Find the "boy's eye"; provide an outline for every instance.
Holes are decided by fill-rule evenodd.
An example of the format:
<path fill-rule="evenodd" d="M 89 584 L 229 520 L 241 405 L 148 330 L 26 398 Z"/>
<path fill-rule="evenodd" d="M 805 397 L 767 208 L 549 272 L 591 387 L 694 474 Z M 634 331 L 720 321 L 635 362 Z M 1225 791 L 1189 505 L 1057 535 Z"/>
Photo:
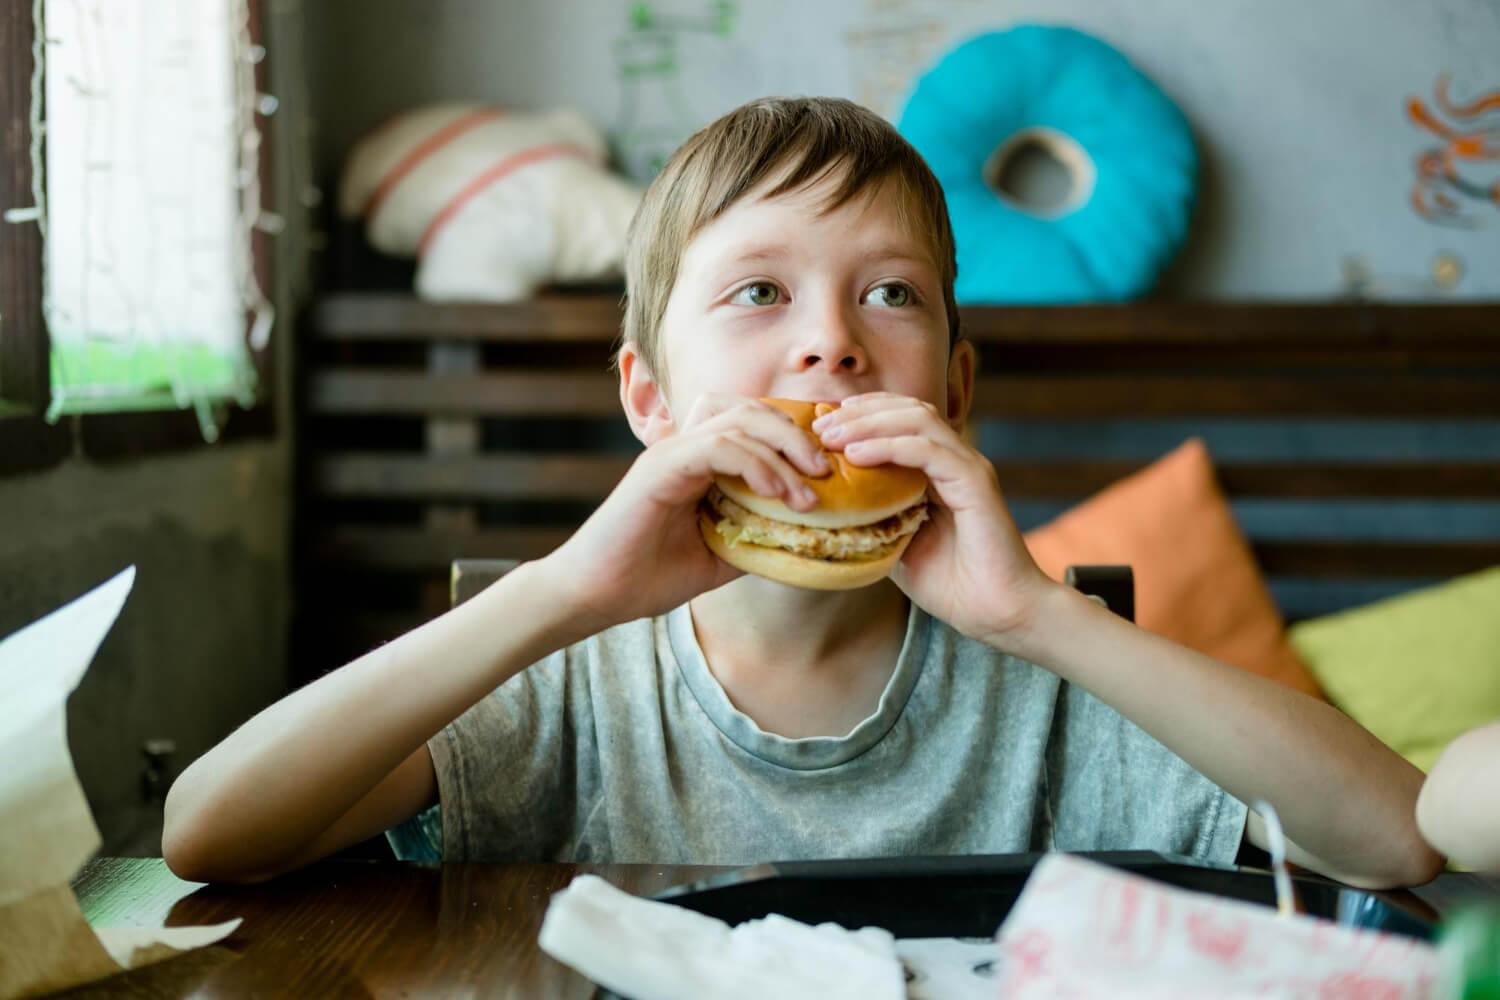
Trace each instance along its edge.
<path fill-rule="evenodd" d="M 910 305 L 915 301 L 915 294 L 909 285 L 899 282 L 892 282 L 877 287 L 871 294 L 872 299 L 879 301 L 883 305 L 891 307 L 902 307 Z"/>
<path fill-rule="evenodd" d="M 733 304 L 760 306 L 769 306 L 777 303 L 780 298 L 780 290 L 773 284 L 766 282 L 756 282 L 747 285 L 737 291 L 731 300 Z"/>

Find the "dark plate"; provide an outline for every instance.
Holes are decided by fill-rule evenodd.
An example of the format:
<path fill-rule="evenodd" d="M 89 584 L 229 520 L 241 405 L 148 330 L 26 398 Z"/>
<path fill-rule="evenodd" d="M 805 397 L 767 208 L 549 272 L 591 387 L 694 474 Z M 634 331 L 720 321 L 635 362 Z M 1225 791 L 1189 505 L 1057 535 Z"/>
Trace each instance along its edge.
<path fill-rule="evenodd" d="M 656 898 L 735 924 L 775 912 L 811 924 L 832 921 L 846 927 L 881 926 L 898 937 L 991 937 L 1021 892 L 1041 853 L 1004 855 L 916 857 L 768 863 L 747 867 L 660 892 Z M 1348 926 L 1372 927 L 1429 941 L 1435 933 L 1433 914 L 1421 901 L 1406 894 L 1366 892 L 1310 875 L 1295 875 L 1293 880 L 1303 911 Z M 1257 869 L 1209 866 L 1186 857 L 1145 851 L 1080 852 L 1079 856 L 1175 886 L 1275 908 L 1274 885 L 1269 873 Z"/>

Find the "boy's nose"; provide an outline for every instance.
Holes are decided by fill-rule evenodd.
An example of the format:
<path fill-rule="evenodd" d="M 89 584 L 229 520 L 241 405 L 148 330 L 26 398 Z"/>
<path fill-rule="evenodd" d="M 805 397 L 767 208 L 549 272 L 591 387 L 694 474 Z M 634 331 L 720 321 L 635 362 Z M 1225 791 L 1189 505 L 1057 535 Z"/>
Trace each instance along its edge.
<path fill-rule="evenodd" d="M 837 320 L 820 323 L 815 333 L 802 347 L 800 367 L 804 370 L 822 370 L 848 373 L 861 372 L 866 368 L 867 358 L 864 348 L 845 323 Z"/>
<path fill-rule="evenodd" d="M 852 351 L 841 356 L 830 356 L 825 359 L 824 355 L 808 354 L 803 361 L 803 367 L 809 369 L 824 367 L 850 372 L 862 370 L 864 366 L 862 355 L 856 351 Z"/>

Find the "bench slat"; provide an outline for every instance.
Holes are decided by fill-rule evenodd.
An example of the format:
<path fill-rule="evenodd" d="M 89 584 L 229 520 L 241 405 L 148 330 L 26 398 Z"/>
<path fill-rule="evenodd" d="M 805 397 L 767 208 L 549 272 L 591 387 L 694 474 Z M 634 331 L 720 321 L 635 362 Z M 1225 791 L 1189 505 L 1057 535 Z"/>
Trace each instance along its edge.
<path fill-rule="evenodd" d="M 620 417 L 621 411 L 616 378 L 608 373 L 552 372 L 537 371 L 481 374 L 436 375 L 418 372 L 327 369 L 310 377 L 308 404 L 313 413 L 323 415 L 404 415 L 551 416 Z"/>
<path fill-rule="evenodd" d="M 602 500 L 624 474 L 634 457 L 625 455 L 502 453 L 460 456 L 343 452 L 316 458 L 311 471 L 314 492 L 329 498 L 388 497 L 402 499 L 457 497 L 476 499 L 565 499 Z M 1316 464 L 1281 463 L 1225 464 L 1217 468 L 1221 484 L 1231 497 L 1462 499 L 1500 498 L 1500 463 L 1450 462 L 1444 463 Z M 995 461 L 1002 487 L 1008 497 L 1077 499 L 1093 494 L 1145 466 L 1144 462 L 1110 461 L 1041 462 Z"/>
<path fill-rule="evenodd" d="M 618 297 L 601 295 L 553 296 L 506 304 L 429 302 L 404 293 L 362 293 L 326 295 L 315 302 L 309 311 L 309 328 L 315 338 L 328 341 L 461 339 L 466 340 L 502 340 L 610 341 L 618 332 L 622 315 Z"/>
<path fill-rule="evenodd" d="M 1174 345 L 1202 355 L 1225 346 L 1348 348 L 1351 361 L 1365 353 L 1404 348 L 1423 353 L 1452 347 L 1500 358 L 1500 344 L 1496 344 L 1497 307 L 1487 303 L 1422 304 L 1366 303 L 1228 303 L 1163 301 L 1073 306 L 967 306 L 960 309 L 965 337 L 982 344 L 1115 344 L 1134 348 L 1151 345 Z M 511 304 L 425 302 L 409 294 L 358 292 L 323 296 L 310 308 L 308 328 L 314 338 L 327 341 L 462 339 L 499 342 L 508 340 L 612 342 L 620 330 L 622 293 L 552 294 Z"/>
<path fill-rule="evenodd" d="M 1500 416 L 1500 375 L 1410 377 L 1406 375 L 1316 375 L 1301 377 L 1283 374 L 1191 375 L 1131 374 L 1127 375 L 993 376 L 978 378 L 973 409 L 975 416 L 1077 418 L 1199 416 L 1340 416 L 1360 418 L 1434 416 L 1474 418 Z"/>
<path fill-rule="evenodd" d="M 1416 542 L 1264 542 L 1252 546 L 1261 569 L 1269 576 L 1351 579 L 1400 578 L 1448 578 L 1500 565 L 1500 541 Z"/>
<path fill-rule="evenodd" d="M 1403 375 L 1319 375 L 1303 377 L 1280 375 L 1209 375 L 1197 376 L 1133 374 L 1123 375 L 1071 375 L 984 376 L 977 380 L 974 417 L 1119 417 L 1292 415 L 1367 417 L 1500 417 L 1500 374 L 1430 376 L 1416 379 Z M 608 373 L 546 371 L 452 374 L 330 368 L 310 377 L 308 405 L 315 415 L 619 416 L 618 381 Z"/>

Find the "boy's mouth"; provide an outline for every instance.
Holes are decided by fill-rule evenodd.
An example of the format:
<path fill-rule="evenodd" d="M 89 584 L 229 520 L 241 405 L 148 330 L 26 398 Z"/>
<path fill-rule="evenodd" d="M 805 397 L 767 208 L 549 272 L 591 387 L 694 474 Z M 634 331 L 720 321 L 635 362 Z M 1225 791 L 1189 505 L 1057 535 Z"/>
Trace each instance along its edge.
<path fill-rule="evenodd" d="M 795 510 L 778 499 L 757 495 L 741 477 L 718 476 L 699 506 L 699 530 L 710 550 L 734 567 L 780 582 L 812 589 L 835 590 L 865 586 L 886 577 L 928 516 L 926 476 L 917 470 L 891 465 L 864 467 L 849 464 L 840 452 L 824 450 L 831 472 L 818 478 L 802 477 L 818 499 L 810 511 Z M 799 400 L 763 399 L 791 417 L 808 434 L 814 418 L 838 405 Z"/>
<path fill-rule="evenodd" d="M 905 509 L 868 524 L 842 527 L 820 527 L 756 514 L 732 500 L 717 486 L 712 486 L 702 503 L 714 522 L 714 529 L 731 549 L 739 545 L 756 545 L 781 549 L 808 558 L 838 561 L 860 561 L 886 558 L 898 546 L 903 548 L 929 515 L 925 497 Z"/>

